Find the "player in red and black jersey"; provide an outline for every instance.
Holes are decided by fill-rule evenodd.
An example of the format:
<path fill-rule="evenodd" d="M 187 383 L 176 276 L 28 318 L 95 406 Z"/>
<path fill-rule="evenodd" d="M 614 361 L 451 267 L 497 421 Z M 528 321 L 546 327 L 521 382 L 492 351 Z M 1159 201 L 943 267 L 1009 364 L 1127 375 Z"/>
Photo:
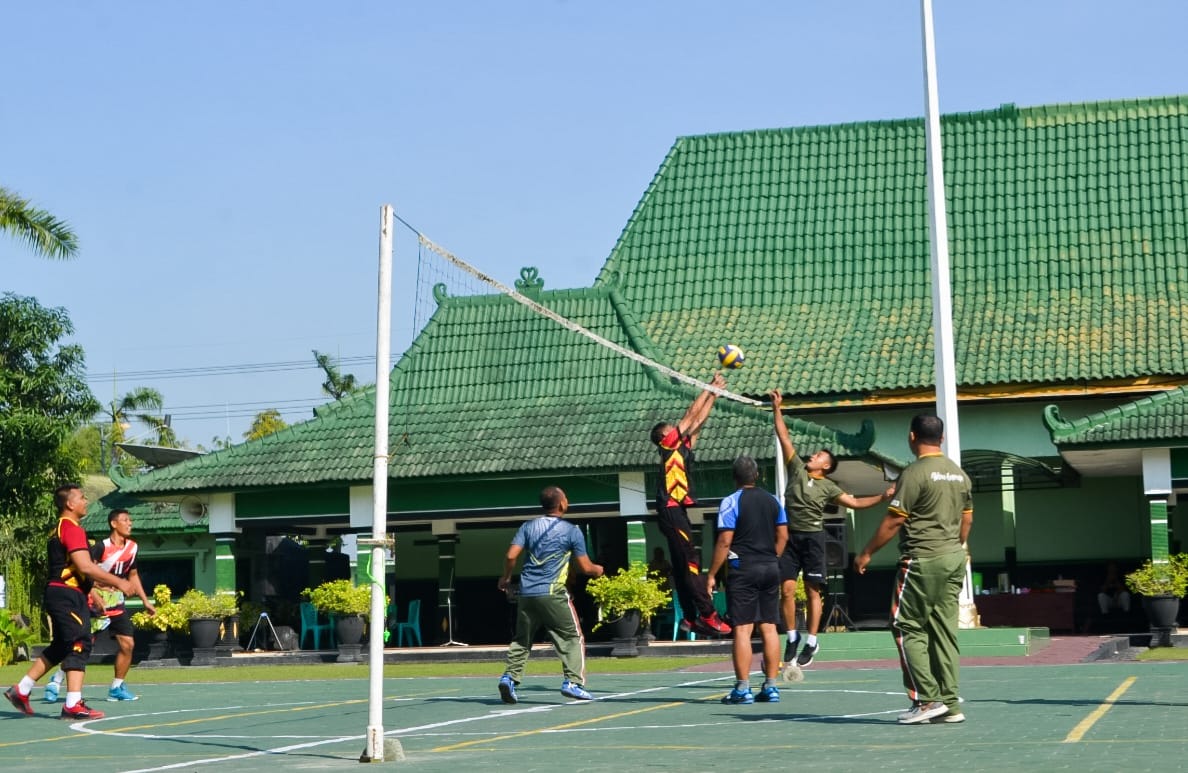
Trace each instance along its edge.
<path fill-rule="evenodd" d="M 92 644 L 88 598 L 92 583 L 99 581 L 124 593 L 134 592 L 129 581 L 103 570 L 92 560 L 88 540 L 80 522 L 87 509 L 87 498 L 79 486 L 70 483 L 55 490 L 54 501 L 59 513 L 59 520 L 48 540 L 49 576 L 44 598 L 44 607 L 52 622 L 52 640 L 19 683 L 5 691 L 5 696 L 22 714 L 33 715 L 28 696 L 37 681 L 57 664 L 66 672 L 67 690 L 65 704 L 60 715 L 62 719 L 94 719 L 104 716 L 102 712 L 88 708 L 81 697 L 86 667 Z"/>
<path fill-rule="evenodd" d="M 658 447 L 661 461 L 661 472 L 656 503 L 660 529 L 666 538 L 672 559 L 674 585 L 683 613 L 691 618 L 681 625 L 705 634 L 729 635 L 733 629 L 719 617 L 700 577 L 700 548 L 691 541 L 692 529 L 686 508 L 696 504 L 692 491 L 691 471 L 697 437 L 713 406 L 718 394 L 707 390 L 698 395 L 677 425 L 661 422 L 652 428 L 650 436 L 653 443 Z M 724 388 L 727 382 L 719 371 L 710 383 L 717 388 Z"/>

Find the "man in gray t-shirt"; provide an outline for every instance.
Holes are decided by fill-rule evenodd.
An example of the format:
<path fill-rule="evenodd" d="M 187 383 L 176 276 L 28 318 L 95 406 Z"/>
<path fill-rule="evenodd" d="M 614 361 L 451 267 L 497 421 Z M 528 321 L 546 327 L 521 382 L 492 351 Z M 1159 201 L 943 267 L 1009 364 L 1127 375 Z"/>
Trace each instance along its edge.
<path fill-rule="evenodd" d="M 522 524 L 513 538 L 506 555 L 504 572 L 497 586 L 506 593 L 519 557 L 524 554 L 517 605 L 516 631 L 508 650 L 505 672 L 497 683 L 503 703 L 514 704 L 519 700 L 515 688 L 519 683 L 536 634 L 542 626 L 546 629 L 562 662 L 564 678 L 561 688 L 562 695 L 579 700 L 590 700 L 593 696 L 584 689 L 584 644 L 579 621 L 566 587 L 571 562 L 575 562 L 583 573 L 597 577 L 603 574 L 603 566 L 592 563 L 587 554 L 584 537 L 577 526 L 562 519 L 569 506 L 564 490 L 550 485 L 541 492 L 540 500 L 545 515 Z"/>

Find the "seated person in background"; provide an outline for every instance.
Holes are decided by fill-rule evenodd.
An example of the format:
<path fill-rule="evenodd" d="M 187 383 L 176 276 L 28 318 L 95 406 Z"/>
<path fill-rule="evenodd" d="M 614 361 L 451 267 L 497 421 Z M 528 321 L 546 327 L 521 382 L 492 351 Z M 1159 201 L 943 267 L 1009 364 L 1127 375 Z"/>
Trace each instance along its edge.
<path fill-rule="evenodd" d="M 671 585 L 672 567 L 666 558 L 663 548 L 659 547 L 655 547 L 652 559 L 648 565 L 649 572 L 655 573 L 660 581 L 661 588 L 666 591 L 671 590 Z"/>
<path fill-rule="evenodd" d="M 1107 566 L 1105 579 L 1097 596 L 1102 615 L 1108 615 L 1111 610 L 1119 610 L 1124 613 L 1128 613 L 1130 609 L 1130 595 L 1120 578 L 1118 568 L 1115 562 L 1110 562 Z"/>

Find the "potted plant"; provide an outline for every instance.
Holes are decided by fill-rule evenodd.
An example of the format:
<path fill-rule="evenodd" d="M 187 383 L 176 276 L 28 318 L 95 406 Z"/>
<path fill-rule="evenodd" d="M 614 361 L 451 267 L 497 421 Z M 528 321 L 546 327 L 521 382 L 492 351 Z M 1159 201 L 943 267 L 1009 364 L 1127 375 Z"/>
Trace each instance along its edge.
<path fill-rule="evenodd" d="M 301 594 L 320 612 L 335 616 L 335 632 L 339 645 L 357 645 L 362 639 L 366 615 L 370 612 L 371 590 L 369 585 L 357 586 L 347 578 L 325 582 L 313 589 L 306 588 Z"/>
<path fill-rule="evenodd" d="M 185 618 L 194 647 L 204 649 L 213 648 L 220 638 L 224 618 L 237 613 L 237 599 L 234 593 L 220 593 L 208 594 L 196 589 L 190 589 L 175 603 L 181 614 Z"/>
<path fill-rule="evenodd" d="M 616 638 L 623 639 L 633 637 L 640 624 L 649 622 L 656 612 L 671 601 L 671 593 L 662 587 L 662 580 L 659 576 L 649 572 L 647 565 L 641 562 L 632 562 L 627 568 L 619 569 L 614 575 L 605 575 L 589 580 L 585 590 L 601 609 L 602 618 L 592 629 L 596 630 L 606 623 L 621 623 L 623 627 L 619 629 Z"/>
<path fill-rule="evenodd" d="M 152 632 L 147 659 L 158 659 L 166 657 L 168 650 L 169 632 L 183 633 L 187 630 L 188 619 L 182 609 L 173 601 L 171 589 L 167 585 L 159 584 L 153 588 L 153 601 L 156 611 L 156 615 L 151 615 L 144 609 L 131 614 L 131 622 L 136 629 Z"/>
<path fill-rule="evenodd" d="M 1180 553 L 1158 562 L 1149 559 L 1141 566 L 1123 577 L 1129 591 L 1143 596 L 1144 605 L 1152 630 L 1165 631 L 1175 628 L 1181 599 L 1188 591 L 1188 553 Z"/>
<path fill-rule="evenodd" d="M 1177 553 L 1160 562 L 1149 559 L 1140 567 L 1123 578 L 1131 593 L 1143 595 L 1143 608 L 1146 613 L 1146 620 L 1151 623 L 1151 631 L 1159 634 L 1151 646 L 1170 645 L 1170 630 L 1176 627 L 1176 618 L 1180 612 L 1180 601 L 1188 591 L 1188 553 Z"/>

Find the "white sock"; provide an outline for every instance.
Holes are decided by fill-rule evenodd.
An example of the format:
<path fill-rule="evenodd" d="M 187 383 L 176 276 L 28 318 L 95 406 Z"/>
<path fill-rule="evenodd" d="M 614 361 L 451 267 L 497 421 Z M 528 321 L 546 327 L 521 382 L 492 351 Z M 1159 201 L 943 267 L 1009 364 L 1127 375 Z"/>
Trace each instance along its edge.
<path fill-rule="evenodd" d="M 808 634 L 806 638 L 806 642 L 808 646 L 813 647 L 817 646 L 817 636 L 813 634 Z"/>
<path fill-rule="evenodd" d="M 64 671 L 59 670 L 54 673 L 51 679 L 51 681 L 60 686 L 65 680 Z"/>
<path fill-rule="evenodd" d="M 82 693 L 80 691 L 76 692 L 66 692 L 65 707 L 68 708 L 72 708 L 80 702 Z"/>
<path fill-rule="evenodd" d="M 24 676 L 19 682 L 17 688 L 18 693 L 23 696 L 28 696 L 36 683 L 35 681 L 27 676 Z"/>
<path fill-rule="evenodd" d="M 117 678 L 112 680 L 111 689 L 116 689 L 120 687 L 124 683 L 124 679 Z"/>

